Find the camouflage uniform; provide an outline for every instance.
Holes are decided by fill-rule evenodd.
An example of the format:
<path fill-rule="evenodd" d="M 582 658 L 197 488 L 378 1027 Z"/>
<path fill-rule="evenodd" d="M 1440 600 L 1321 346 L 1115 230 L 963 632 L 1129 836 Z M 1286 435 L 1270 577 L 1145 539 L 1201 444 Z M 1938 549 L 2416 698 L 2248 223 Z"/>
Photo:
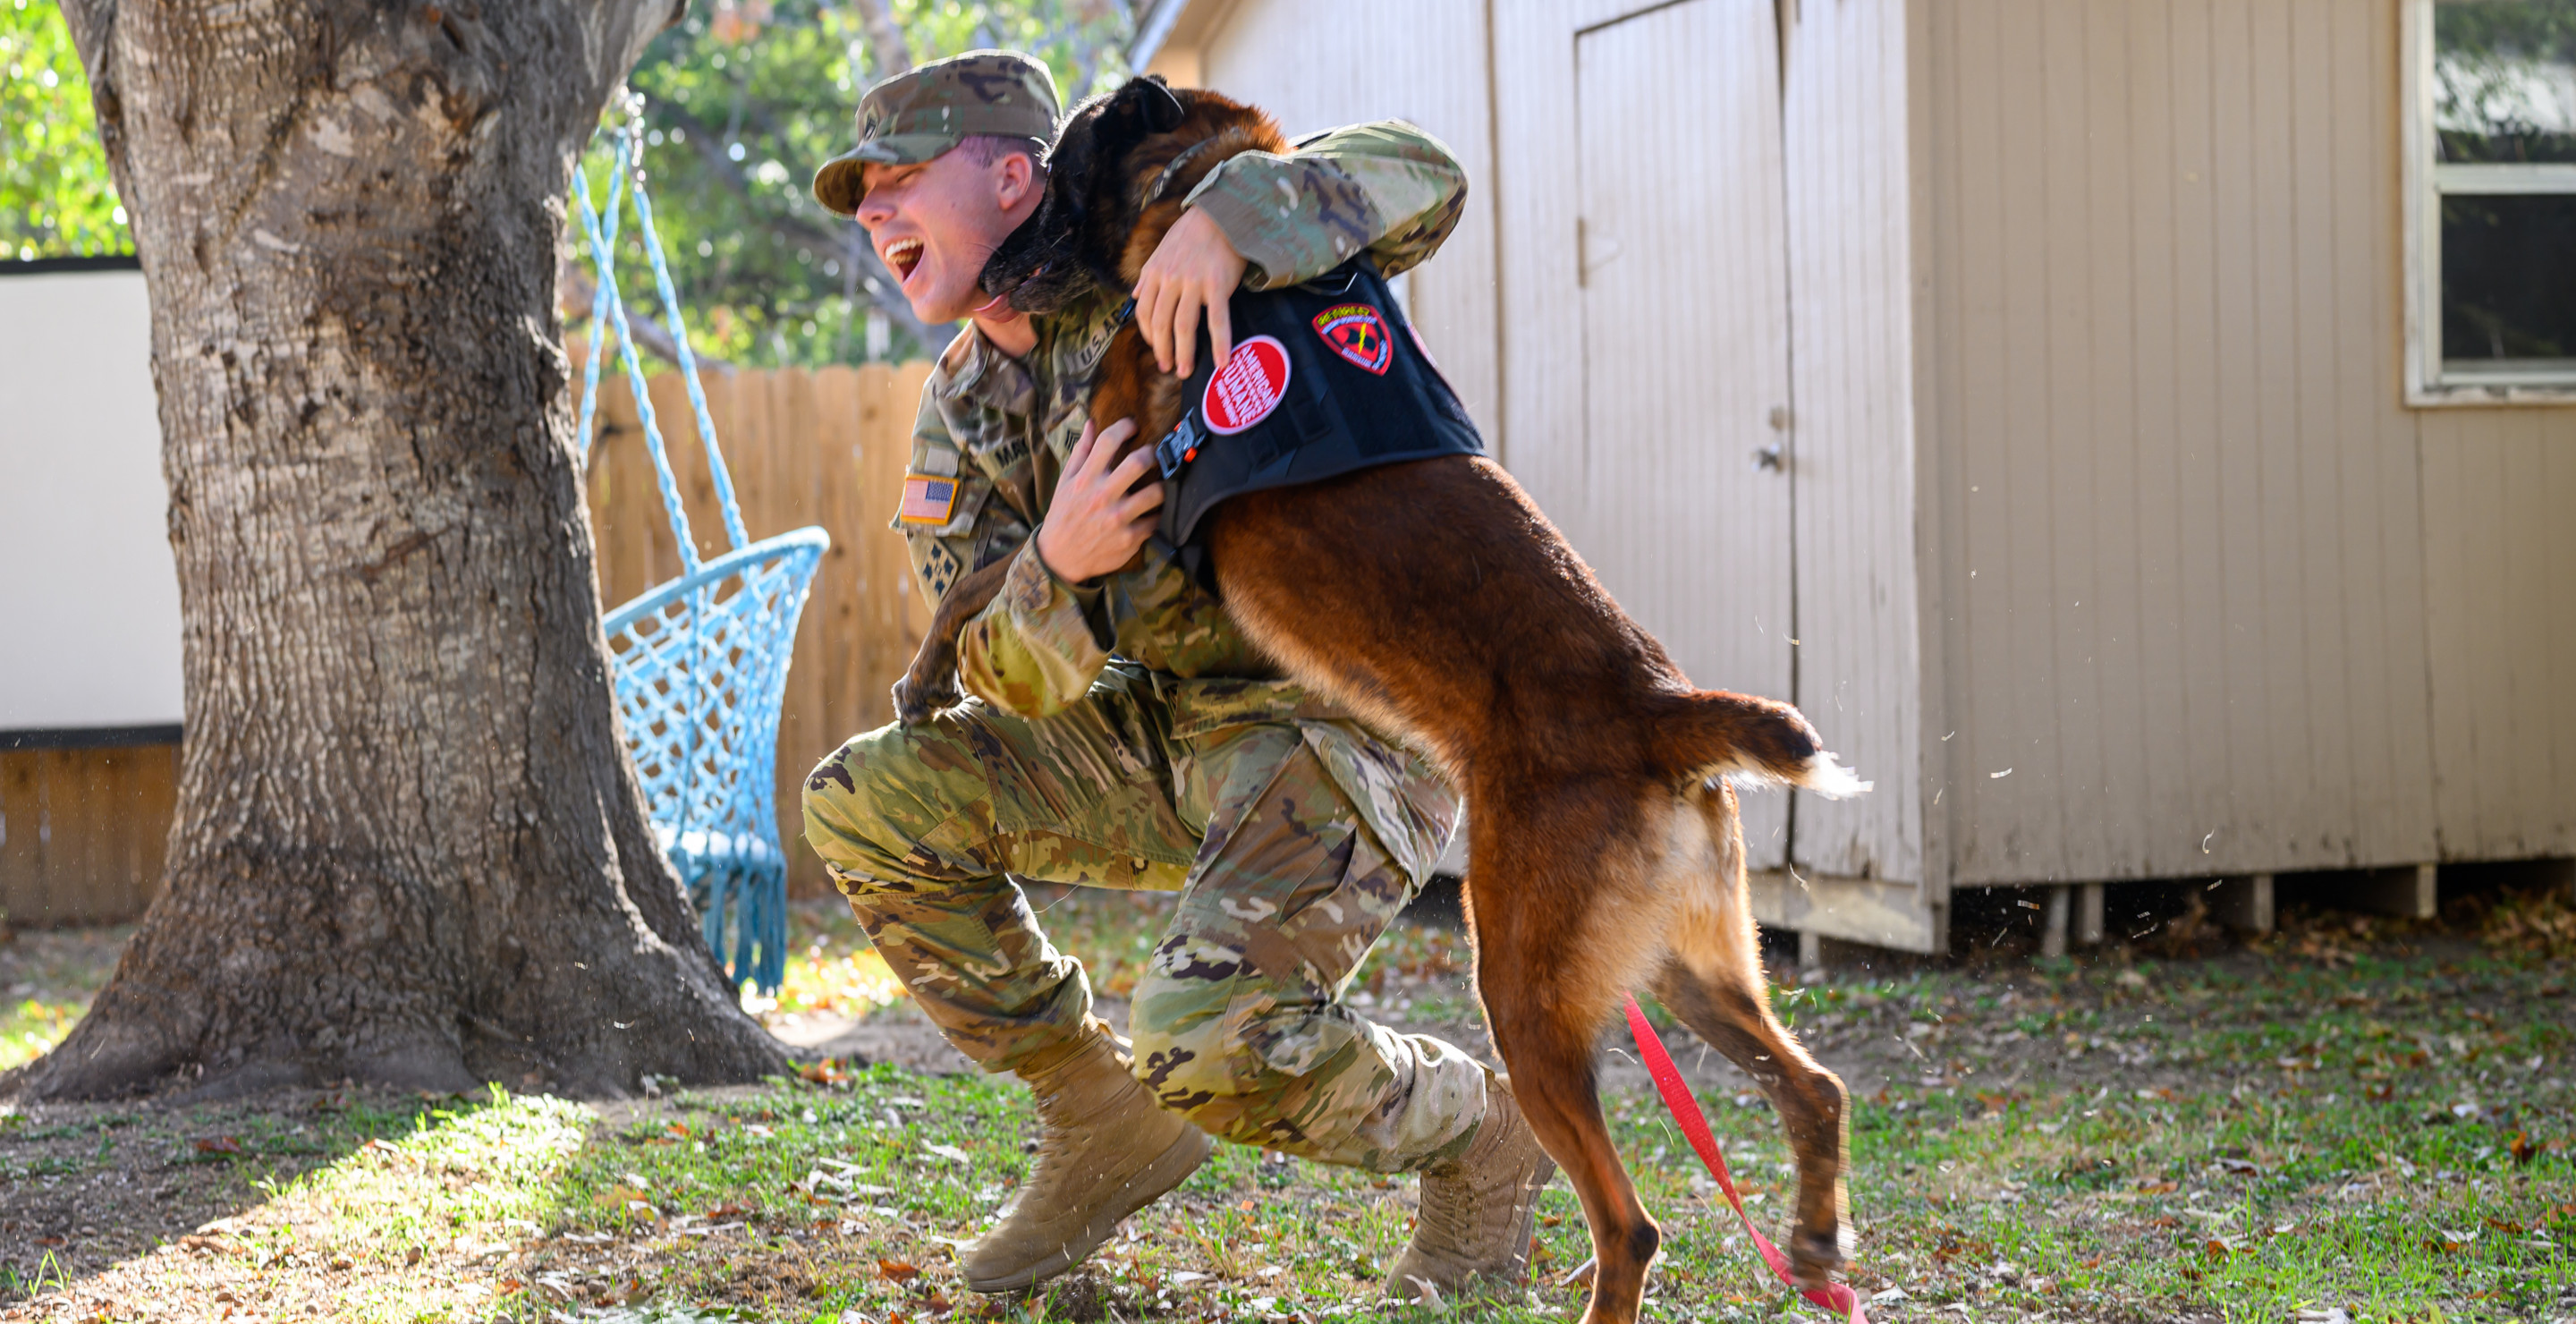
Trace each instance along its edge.
<path fill-rule="evenodd" d="M 901 518 L 919 585 L 935 602 L 962 573 L 1007 557 L 1006 587 L 961 635 L 960 674 L 973 699 L 924 728 L 887 727 L 857 738 L 816 767 L 804 799 L 808 838 L 880 950 L 950 1040 L 990 1071 L 1040 1069 L 1081 1041 L 1092 1000 L 1080 963 L 1052 948 L 1011 877 L 1184 893 L 1132 1001 L 1135 1072 L 1160 1101 L 1220 1137 L 1380 1172 L 1418 1168 L 1463 1153 L 1485 1111 L 1484 1068 L 1454 1045 L 1373 1025 L 1339 1000 L 1357 963 L 1431 872 L 1457 820 L 1456 796 L 1420 759 L 1277 675 L 1216 601 L 1152 544 L 1138 569 L 1077 586 L 1050 574 L 1031 540 L 1084 420 L 1094 370 L 1117 326 L 1106 297 L 1036 320 L 1037 348 L 1014 360 L 969 329 L 948 348 L 925 389 L 910 466 L 914 476 L 954 482 L 946 508 Z M 1454 226 L 1465 195 L 1463 173 L 1436 140 L 1398 122 L 1318 134 L 1289 155 L 1249 154 L 1227 162 L 1191 195 L 1248 259 L 1247 287 L 1290 284 L 1322 274 L 1365 247 L 1390 275 L 1425 259 Z"/>

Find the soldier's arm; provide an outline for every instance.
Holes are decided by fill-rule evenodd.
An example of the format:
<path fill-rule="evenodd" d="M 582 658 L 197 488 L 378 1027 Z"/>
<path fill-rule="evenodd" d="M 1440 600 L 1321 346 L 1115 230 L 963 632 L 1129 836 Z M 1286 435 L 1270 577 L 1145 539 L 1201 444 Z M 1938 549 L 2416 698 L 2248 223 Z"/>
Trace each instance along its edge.
<path fill-rule="evenodd" d="M 1099 676 L 1109 657 L 1110 635 L 1100 605 L 1101 589 L 1068 584 L 1047 569 L 1032 538 L 1015 551 L 1002 588 L 991 604 L 960 631 L 958 673 L 965 688 L 1001 710 L 1030 719 L 1049 717 L 1079 700 Z"/>
<path fill-rule="evenodd" d="M 965 689 L 1006 712 L 1032 719 L 1054 714 L 1081 697 L 1106 664 L 1108 632 L 1096 588 L 1085 590 L 1054 579 L 1036 554 L 1030 521 L 996 490 L 993 480 L 965 452 L 940 404 L 941 377 L 935 376 L 925 388 L 915 427 L 905 502 L 895 527 L 905 534 L 918 588 L 935 608 L 960 576 L 997 560 L 1012 559 L 1001 592 L 960 630 L 958 671 Z M 933 489 L 944 479 L 955 482 L 944 504 L 916 493 L 917 487 Z"/>
<path fill-rule="evenodd" d="M 938 376 L 925 387 L 915 425 L 901 503 L 891 527 L 905 536 L 916 587 L 934 610 L 961 576 L 1000 557 L 1029 536 L 1029 526 L 1007 502 L 995 498 L 994 483 L 967 458 L 937 406 Z"/>
<path fill-rule="evenodd" d="M 1298 283 L 1329 271 L 1365 248 L 1390 277 L 1426 260 L 1456 227 L 1468 191 L 1465 173 L 1448 149 L 1429 133 L 1402 121 L 1388 120 L 1335 129 L 1302 141 L 1290 156 L 1251 151 L 1229 159 L 1192 191 L 1189 201 L 1213 218 L 1249 264 L 1244 288 L 1258 290 Z"/>

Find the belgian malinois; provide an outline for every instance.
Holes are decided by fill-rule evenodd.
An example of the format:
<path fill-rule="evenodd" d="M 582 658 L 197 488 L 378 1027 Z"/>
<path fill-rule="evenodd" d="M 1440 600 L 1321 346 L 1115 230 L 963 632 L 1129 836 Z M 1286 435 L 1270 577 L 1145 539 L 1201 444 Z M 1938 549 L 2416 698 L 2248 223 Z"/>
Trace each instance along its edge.
<path fill-rule="evenodd" d="M 1431 754 L 1468 801 L 1467 905 L 1479 993 L 1520 1107 L 1578 1192 L 1596 1251 L 1587 1324 L 1631 1322 L 1661 1233 L 1638 1199 L 1605 1127 L 1596 1089 L 1595 1046 L 1629 988 L 1641 985 L 1766 1089 L 1798 1153 L 1800 1181 L 1789 1253 L 1803 1285 L 1823 1286 L 1851 1248 L 1843 1182 L 1847 1092 L 1772 1015 L 1751 916 L 1734 780 L 1802 786 L 1833 797 L 1865 790 L 1790 705 L 1693 687 L 1654 638 L 1629 619 L 1511 476 L 1484 458 L 1456 456 L 1388 465 L 1320 483 L 1248 493 L 1219 505 L 1205 537 L 1219 593 L 1239 625 L 1288 675 Z M 1197 181 L 1238 152 L 1291 150 L 1269 115 L 1218 95 L 1140 78 L 1075 110 L 1051 153 L 1041 208 L 990 259 L 982 284 L 1023 312 L 1048 313 L 1095 289 L 1128 292 Z M 1088 413 L 1099 426 L 1133 417 L 1138 447 L 1168 433 L 1188 410 L 1182 381 L 1164 373 L 1132 323 L 1109 346 Z M 1007 558 L 962 578 L 947 595 L 895 699 L 907 723 L 954 701 L 955 638 L 996 592 Z"/>

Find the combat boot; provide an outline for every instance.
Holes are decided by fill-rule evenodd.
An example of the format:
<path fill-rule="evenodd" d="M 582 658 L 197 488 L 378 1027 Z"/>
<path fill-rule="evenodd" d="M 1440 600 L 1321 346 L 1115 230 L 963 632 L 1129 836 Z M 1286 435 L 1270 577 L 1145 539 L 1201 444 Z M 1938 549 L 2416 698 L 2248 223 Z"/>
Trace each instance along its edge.
<path fill-rule="evenodd" d="M 1186 1119 L 1159 1108 L 1105 1031 L 1095 1031 L 1073 1055 L 1036 1071 L 1021 1072 L 1033 1090 L 1042 1127 L 1038 1150 L 1024 1183 L 995 1226 L 963 1257 L 967 1286 L 978 1292 L 1002 1292 L 1026 1287 L 1078 1264 L 1111 1235 L 1119 1221 L 1178 1185 L 1210 1156 L 1214 1140 Z"/>
<path fill-rule="evenodd" d="M 1416 1227 L 1410 1243 L 1388 1276 L 1385 1291 L 1400 1301 L 1454 1292 L 1480 1276 L 1518 1282 L 1527 1268 L 1538 1198 L 1556 1169 L 1519 1110 L 1504 1077 L 1487 1074 L 1487 1113 L 1464 1154 L 1423 1172 Z"/>

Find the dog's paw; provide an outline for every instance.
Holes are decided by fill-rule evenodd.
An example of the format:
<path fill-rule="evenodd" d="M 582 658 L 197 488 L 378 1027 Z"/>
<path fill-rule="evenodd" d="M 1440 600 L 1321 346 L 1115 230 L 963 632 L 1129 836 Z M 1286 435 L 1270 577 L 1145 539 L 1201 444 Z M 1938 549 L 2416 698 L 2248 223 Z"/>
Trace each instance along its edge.
<path fill-rule="evenodd" d="M 1836 1274 L 1848 1265 L 1850 1234 L 1846 1229 L 1833 1231 L 1799 1230 L 1792 1235 L 1789 1246 L 1792 1276 L 1801 1288 L 1816 1289 L 1830 1286 Z"/>
<path fill-rule="evenodd" d="M 928 724 L 940 712 L 957 704 L 961 698 L 954 683 L 945 679 L 934 682 L 919 681 L 908 675 L 897 682 L 891 691 L 898 722 L 908 728 Z"/>

